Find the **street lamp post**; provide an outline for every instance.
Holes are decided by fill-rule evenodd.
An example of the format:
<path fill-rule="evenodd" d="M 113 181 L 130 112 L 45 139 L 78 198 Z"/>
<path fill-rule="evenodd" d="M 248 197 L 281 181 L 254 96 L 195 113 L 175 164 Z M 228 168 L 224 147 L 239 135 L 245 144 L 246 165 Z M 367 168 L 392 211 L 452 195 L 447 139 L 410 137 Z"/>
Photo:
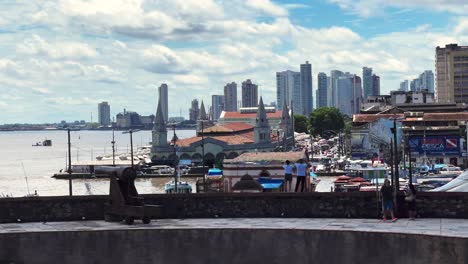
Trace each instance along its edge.
<path fill-rule="evenodd" d="M 68 139 L 68 165 L 69 183 L 69 195 L 72 196 L 72 174 L 71 157 L 71 147 L 70 132 L 70 128 L 67 129 Z"/>
<path fill-rule="evenodd" d="M 204 174 L 205 174 L 205 158 L 204 141 L 204 122 L 205 121 L 201 120 L 201 128 L 202 146 L 202 162 L 203 180 L 203 191 L 206 192 L 206 178 Z"/>
<path fill-rule="evenodd" d="M 113 163 L 114 168 L 115 166 L 115 138 L 114 129 L 112 129 L 112 142 L 111 140 L 112 146 L 112 151 Z"/>
<path fill-rule="evenodd" d="M 173 128 L 173 138 L 174 156 L 174 193 L 177 193 L 178 191 L 178 181 L 177 177 L 178 171 L 178 165 L 177 148 L 176 143 L 177 139 L 175 131 L 176 130 L 176 126 L 174 123 Z"/>
<path fill-rule="evenodd" d="M 130 147 L 131 161 L 131 165 L 132 169 L 134 168 L 133 151 L 133 143 L 132 134 L 135 132 L 137 132 L 141 130 L 135 129 L 136 130 L 131 129 L 127 131 L 122 132 L 124 133 L 122 134 L 128 134 L 126 133 L 130 134 Z"/>

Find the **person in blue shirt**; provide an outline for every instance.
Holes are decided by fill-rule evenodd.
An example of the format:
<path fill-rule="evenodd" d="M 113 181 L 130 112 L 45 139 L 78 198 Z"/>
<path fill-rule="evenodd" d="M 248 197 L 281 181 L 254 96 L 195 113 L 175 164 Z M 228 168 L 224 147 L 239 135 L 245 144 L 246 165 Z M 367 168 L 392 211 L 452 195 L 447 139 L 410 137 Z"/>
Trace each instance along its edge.
<path fill-rule="evenodd" d="M 301 159 L 295 164 L 296 174 L 296 181 L 295 192 L 298 192 L 299 185 L 301 185 L 301 192 L 304 192 L 305 183 L 306 179 L 306 176 L 308 172 L 308 168 L 307 164 L 305 164 L 303 159 Z"/>
<path fill-rule="evenodd" d="M 285 187 L 284 191 L 285 190 L 287 192 L 291 192 L 292 179 L 293 167 L 290 163 L 289 159 L 288 161 L 287 159 L 284 166 L 283 164 L 284 171 Z"/>

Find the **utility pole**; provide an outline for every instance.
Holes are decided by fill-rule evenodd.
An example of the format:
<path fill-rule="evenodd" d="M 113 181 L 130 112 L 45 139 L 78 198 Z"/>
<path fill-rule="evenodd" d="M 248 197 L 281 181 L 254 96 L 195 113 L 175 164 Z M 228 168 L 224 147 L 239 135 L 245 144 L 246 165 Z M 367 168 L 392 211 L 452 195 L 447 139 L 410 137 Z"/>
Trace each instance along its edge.
<path fill-rule="evenodd" d="M 71 147 L 70 132 L 70 128 L 67 129 L 68 139 L 68 165 L 69 183 L 69 195 L 71 196 L 73 195 L 72 188 L 72 174 L 71 157 Z"/>
<path fill-rule="evenodd" d="M 111 140 L 112 146 L 112 151 L 113 163 L 114 168 L 115 166 L 115 140 L 114 129 L 112 129 L 112 142 Z"/>
<path fill-rule="evenodd" d="M 397 194 L 399 190 L 399 179 L 398 156 L 397 137 L 396 118 L 396 114 L 395 117 L 393 121 L 394 134 L 393 137 L 394 151 L 394 155 L 395 163 L 394 161 L 395 169 L 395 180 L 394 178 L 395 184 L 395 193 Z"/>
<path fill-rule="evenodd" d="M 206 191 L 206 178 L 204 174 L 205 174 L 205 159 L 204 142 L 204 131 L 203 133 L 204 127 L 204 120 L 201 120 L 201 128 L 202 146 L 202 161 L 203 179 L 203 189 L 205 193 Z"/>
<path fill-rule="evenodd" d="M 174 193 L 177 193 L 178 191 L 178 187 L 177 185 L 178 181 L 177 177 L 178 169 L 178 163 L 176 146 L 176 142 L 177 140 L 175 131 L 176 127 L 175 123 L 173 126 L 173 138 L 174 156 Z"/>

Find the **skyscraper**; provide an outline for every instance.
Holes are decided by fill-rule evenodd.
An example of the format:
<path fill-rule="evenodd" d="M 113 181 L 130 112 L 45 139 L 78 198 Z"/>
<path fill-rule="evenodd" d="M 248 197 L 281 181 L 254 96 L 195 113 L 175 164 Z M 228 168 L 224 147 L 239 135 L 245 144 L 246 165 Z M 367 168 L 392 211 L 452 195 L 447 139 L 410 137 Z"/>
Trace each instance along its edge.
<path fill-rule="evenodd" d="M 408 91 L 409 87 L 409 83 L 408 80 L 406 80 L 400 83 L 400 87 L 399 91 Z"/>
<path fill-rule="evenodd" d="M 242 82 L 242 107 L 257 107 L 258 105 L 258 86 L 255 84 L 249 79 L 245 80 L 247 81 Z"/>
<path fill-rule="evenodd" d="M 338 70 L 332 70 L 330 76 L 329 87 L 327 95 L 328 103 L 326 104 L 330 107 L 337 107 L 337 100 L 338 102 L 337 93 L 337 82 L 338 78 L 342 76 L 343 74 L 344 73 Z"/>
<path fill-rule="evenodd" d="M 197 99 L 193 99 L 191 103 L 191 108 L 189 108 L 189 120 L 192 121 L 197 121 L 198 119 L 199 114 L 200 110 L 199 107 L 199 103 Z"/>
<path fill-rule="evenodd" d="M 372 68 L 364 67 L 363 68 L 362 76 L 363 86 L 363 96 L 364 100 L 373 93 L 373 83 L 372 72 Z"/>
<path fill-rule="evenodd" d="M 302 104 L 303 110 L 301 114 L 308 116 L 310 115 L 310 114 L 313 110 L 313 105 L 312 84 L 312 67 L 307 60 L 306 63 L 300 65 L 301 83 L 301 88 Z"/>
<path fill-rule="evenodd" d="M 212 99 L 211 112 L 212 120 L 218 120 L 221 114 L 225 107 L 224 103 L 225 99 L 225 96 L 221 95 L 212 95 Z"/>
<path fill-rule="evenodd" d="M 427 89 L 429 93 L 434 93 L 434 75 L 432 71 L 431 70 L 427 70 L 422 73 L 421 73 L 419 77 L 421 85 L 421 90 L 423 89 Z M 467 60 L 468 62 L 468 57 Z M 468 67 L 467 68 L 468 70 Z"/>
<path fill-rule="evenodd" d="M 328 79 L 326 73 L 320 72 L 317 77 L 317 91 L 316 98 L 317 96 L 316 103 L 316 108 L 322 107 L 326 107 L 327 105 L 328 98 L 327 97 Z"/>
<path fill-rule="evenodd" d="M 110 115 L 110 105 L 107 103 L 109 102 L 102 102 L 98 104 L 98 121 L 100 126 L 110 126 L 111 122 Z"/>
<path fill-rule="evenodd" d="M 168 117 L 168 88 L 167 84 L 163 83 L 158 89 L 159 99 L 159 101 L 161 105 L 163 117 L 165 122 L 167 123 Z"/>
<path fill-rule="evenodd" d="M 436 47 L 436 96 L 439 103 L 468 103 L 468 84 L 467 80 L 468 64 L 468 46 L 459 46 L 456 44 L 448 44 L 444 48 Z"/>
<path fill-rule="evenodd" d="M 374 74 L 372 76 L 372 95 L 376 96 L 379 95 L 380 95 L 380 77 Z"/>
<path fill-rule="evenodd" d="M 224 88 L 224 101 L 225 99 L 224 106 L 224 110 L 227 111 L 233 111 L 231 112 L 237 111 L 237 84 L 234 82 L 230 83 L 227 83 Z"/>
<path fill-rule="evenodd" d="M 291 106 L 291 100 L 293 103 L 293 111 L 297 113 L 302 112 L 303 108 L 302 104 L 301 87 L 301 75 L 299 72 L 289 71 L 278 72 L 276 73 L 277 93 L 277 97 L 276 104 L 278 110 L 282 110 L 284 102 Z"/>
<path fill-rule="evenodd" d="M 344 114 L 350 117 L 354 114 L 359 113 L 360 109 L 361 96 L 362 96 L 361 78 L 355 74 L 346 73 L 337 79 L 337 103 L 336 107 Z"/>

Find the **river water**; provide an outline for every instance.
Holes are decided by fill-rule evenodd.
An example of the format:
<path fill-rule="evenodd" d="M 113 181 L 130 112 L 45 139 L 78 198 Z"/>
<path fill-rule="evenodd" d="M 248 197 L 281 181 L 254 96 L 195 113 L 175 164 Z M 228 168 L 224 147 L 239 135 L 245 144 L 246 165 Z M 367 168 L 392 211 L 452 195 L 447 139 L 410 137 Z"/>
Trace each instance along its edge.
<path fill-rule="evenodd" d="M 50 177 L 55 173 L 66 167 L 67 147 L 67 131 L 55 130 L 41 131 L 0 132 L 0 196 L 9 196 L 20 197 L 36 191 L 41 196 L 69 195 L 69 190 L 68 180 L 57 180 Z M 93 131 L 82 130 L 71 132 L 71 146 L 72 162 L 94 160 L 97 155 L 112 154 L 112 131 Z M 108 194 L 109 190 L 109 179 L 78 179 L 73 181 L 73 195 Z M 162 193 L 166 182 L 170 180 L 169 178 L 154 178 L 150 179 L 136 179 L 136 186 L 140 193 Z M 130 153 L 130 135 L 115 130 L 116 153 Z M 151 140 L 151 131 L 140 131 L 133 133 L 133 139 L 134 151 L 138 147 L 148 145 Z M 195 135 L 195 130 L 180 130 L 176 131 L 178 138 L 187 138 Z M 33 147 L 32 145 L 45 139 L 52 139 L 52 147 Z M 194 179 L 187 179 L 195 191 Z M 172 131 L 168 131 L 168 140 L 172 139 Z"/>
<path fill-rule="evenodd" d="M 69 184 L 68 180 L 50 178 L 55 173 L 66 168 L 67 150 L 67 131 L 52 130 L 44 131 L 0 132 L 0 197 L 5 196 L 21 197 L 36 191 L 41 196 L 56 196 L 69 194 Z M 97 155 L 108 155 L 112 153 L 112 131 L 95 131 L 81 130 L 71 132 L 71 144 L 72 162 L 94 160 Z M 109 191 L 109 179 L 73 179 L 73 195 L 106 195 Z M 172 179 L 166 177 L 161 178 L 137 179 L 135 183 L 139 193 L 163 193 L 165 183 Z M 130 153 L 130 139 L 129 134 L 124 134 L 120 131 L 115 131 L 116 157 L 120 153 Z M 134 151 L 141 146 L 147 146 L 151 140 L 151 131 L 140 131 L 133 134 Z M 315 190 L 325 192 L 329 191 L 335 177 L 323 177 Z M 175 132 L 180 139 L 195 136 L 195 130 L 180 130 Z M 52 140 L 52 147 L 37 147 L 32 145 L 45 139 Z M 182 179 L 191 184 L 195 192 L 195 178 Z M 168 131 L 168 140 L 172 139 L 172 131 Z"/>

